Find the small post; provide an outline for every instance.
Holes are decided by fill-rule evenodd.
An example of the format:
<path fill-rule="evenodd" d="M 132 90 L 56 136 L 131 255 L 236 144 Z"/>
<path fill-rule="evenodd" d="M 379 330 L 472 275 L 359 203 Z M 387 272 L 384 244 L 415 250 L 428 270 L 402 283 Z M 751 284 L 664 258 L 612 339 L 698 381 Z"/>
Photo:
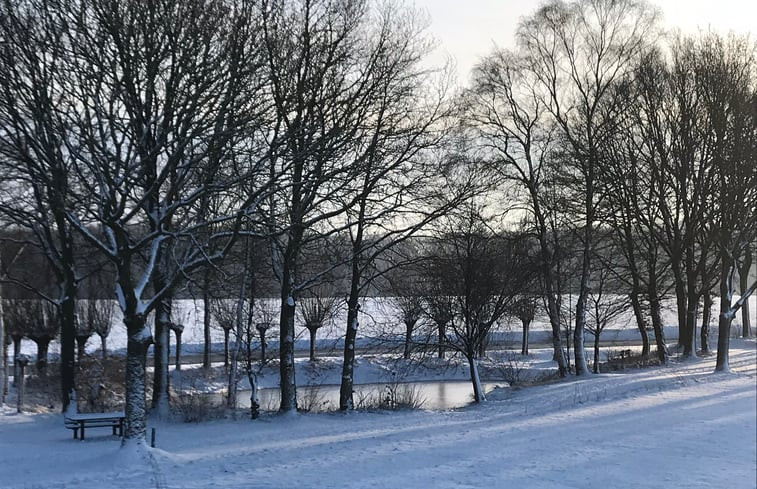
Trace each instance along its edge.
<path fill-rule="evenodd" d="M 21 414 L 24 401 L 25 371 L 25 368 L 29 362 L 28 356 L 24 354 L 19 354 L 16 358 L 16 362 L 19 367 L 19 378 L 17 382 L 17 412 Z"/>
<path fill-rule="evenodd" d="M 151 432 L 151 445 L 150 443 L 151 448 L 155 448 L 156 429 L 152 427 Z"/>

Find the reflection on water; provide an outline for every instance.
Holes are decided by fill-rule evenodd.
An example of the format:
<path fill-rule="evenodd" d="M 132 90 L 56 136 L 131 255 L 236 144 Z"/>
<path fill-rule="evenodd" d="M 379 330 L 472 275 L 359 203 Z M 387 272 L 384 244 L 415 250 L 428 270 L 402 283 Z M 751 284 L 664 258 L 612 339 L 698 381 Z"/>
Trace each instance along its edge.
<path fill-rule="evenodd" d="M 431 382 L 416 382 L 393 384 L 384 383 L 355 385 L 353 398 L 357 408 L 364 404 L 369 404 L 371 400 L 384 399 L 393 395 L 403 397 L 410 393 L 413 398 L 422 402 L 421 409 L 438 410 L 446 410 L 466 406 L 473 401 L 472 384 L 467 381 L 433 381 Z M 298 386 L 297 390 L 299 407 L 311 411 L 321 411 L 338 410 L 340 385 L 323 385 L 321 386 Z M 276 411 L 280 403 L 280 392 L 278 388 L 265 388 L 258 391 L 260 403 L 263 410 Z M 238 407 L 247 408 L 250 404 L 250 390 L 238 392 Z M 507 384 L 483 383 L 484 391 L 488 392 L 496 387 Z"/>

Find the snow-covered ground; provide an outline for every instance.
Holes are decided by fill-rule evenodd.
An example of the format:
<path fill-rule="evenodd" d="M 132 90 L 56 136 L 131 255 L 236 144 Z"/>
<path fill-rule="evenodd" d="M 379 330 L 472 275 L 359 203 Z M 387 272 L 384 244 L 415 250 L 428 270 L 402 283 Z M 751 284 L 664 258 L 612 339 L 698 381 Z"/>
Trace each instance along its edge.
<path fill-rule="evenodd" d="M 489 487 L 566 488 L 660 487 L 664 488 L 757 488 L 757 353 L 754 341 L 732 340 L 731 361 L 733 374 L 714 374 L 714 356 L 664 367 L 593 376 L 519 389 L 501 389 L 490 394 L 487 403 L 453 411 L 417 411 L 383 413 L 313 414 L 281 417 L 270 415 L 254 421 L 242 418 L 187 424 L 176 422 L 149 423 L 157 429 L 157 448 L 144 457 L 119 447 L 119 441 L 104 429 L 90 430 L 87 441 L 73 441 L 59 414 L 15 414 L 7 407 L 0 415 L 0 488 L 157 487 L 180 488 L 474 488 Z"/>

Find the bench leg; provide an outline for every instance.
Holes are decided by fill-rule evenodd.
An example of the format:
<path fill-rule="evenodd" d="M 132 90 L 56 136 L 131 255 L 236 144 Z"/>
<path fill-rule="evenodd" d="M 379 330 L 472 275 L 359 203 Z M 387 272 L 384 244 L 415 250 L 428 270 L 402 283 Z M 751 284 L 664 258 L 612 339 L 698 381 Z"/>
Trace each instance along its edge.
<path fill-rule="evenodd" d="M 115 423 L 112 427 L 112 434 L 115 435 L 117 434 L 117 426 Z"/>
<path fill-rule="evenodd" d="M 73 433 L 73 437 L 74 439 L 78 439 L 78 427 L 77 429 L 76 427 L 72 429 Z"/>
<path fill-rule="evenodd" d="M 85 429 L 83 421 L 82 423 L 80 423 L 81 436 L 81 440 L 84 440 L 85 436 Z"/>

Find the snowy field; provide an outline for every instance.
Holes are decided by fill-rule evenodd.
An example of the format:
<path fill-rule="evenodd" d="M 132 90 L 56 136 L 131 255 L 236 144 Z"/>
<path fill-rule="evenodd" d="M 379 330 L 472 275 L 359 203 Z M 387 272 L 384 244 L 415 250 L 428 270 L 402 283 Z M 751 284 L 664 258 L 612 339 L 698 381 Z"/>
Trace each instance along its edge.
<path fill-rule="evenodd" d="M 119 448 L 119 441 L 104 429 L 90 430 L 87 441 L 74 441 L 57 414 L 16 414 L 6 408 L 0 415 L 0 488 L 372 488 L 616 488 L 705 488 L 754 489 L 757 485 L 757 354 L 754 341 L 732 340 L 730 374 L 714 374 L 714 356 L 640 371 L 597 375 L 538 386 L 493 391 L 485 404 L 452 411 L 432 411 L 266 416 L 254 422 L 243 417 L 195 424 L 171 422 L 149 424 L 157 429 L 157 448 L 144 455 Z"/>

